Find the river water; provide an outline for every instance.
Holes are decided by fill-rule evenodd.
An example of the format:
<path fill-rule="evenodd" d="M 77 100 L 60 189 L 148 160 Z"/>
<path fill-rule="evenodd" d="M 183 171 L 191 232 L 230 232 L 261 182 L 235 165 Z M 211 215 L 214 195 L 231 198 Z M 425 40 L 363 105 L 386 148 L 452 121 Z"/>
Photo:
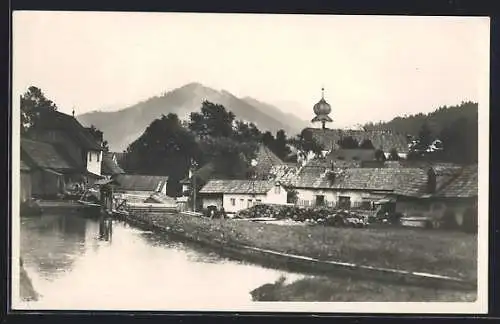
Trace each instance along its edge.
<path fill-rule="evenodd" d="M 227 259 L 207 250 L 174 241 L 157 234 L 132 227 L 122 222 L 114 221 L 110 224 L 76 215 L 44 215 L 40 217 L 21 218 L 21 254 L 25 267 L 36 291 L 43 296 L 37 301 L 18 304 L 21 309 L 94 309 L 121 310 L 125 309 L 146 310 L 187 310 L 230 309 L 232 305 L 240 307 L 252 303 L 250 291 L 264 284 L 274 282 L 284 274 L 288 282 L 303 277 L 297 274 L 285 272 Z"/>

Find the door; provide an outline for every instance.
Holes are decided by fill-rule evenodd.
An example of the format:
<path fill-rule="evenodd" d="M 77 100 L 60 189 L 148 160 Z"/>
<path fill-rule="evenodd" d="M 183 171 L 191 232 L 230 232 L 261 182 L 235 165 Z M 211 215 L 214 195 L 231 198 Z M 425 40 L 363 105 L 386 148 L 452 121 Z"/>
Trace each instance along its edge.
<path fill-rule="evenodd" d="M 318 206 L 324 206 L 325 204 L 325 196 L 323 195 L 318 195 L 316 196 L 315 205 Z"/>

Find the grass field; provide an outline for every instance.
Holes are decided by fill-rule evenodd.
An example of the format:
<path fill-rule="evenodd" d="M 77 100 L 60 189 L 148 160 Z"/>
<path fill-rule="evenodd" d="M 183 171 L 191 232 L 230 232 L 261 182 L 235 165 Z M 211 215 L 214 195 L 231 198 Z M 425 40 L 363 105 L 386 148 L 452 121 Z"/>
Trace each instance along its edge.
<path fill-rule="evenodd" d="M 251 292 L 253 301 L 283 301 L 306 302 L 420 302 L 472 302 L 476 300 L 476 292 L 467 292 L 441 289 L 437 289 L 382 283 L 371 281 L 350 280 L 349 278 L 313 277 L 309 277 L 287 284 L 281 281 L 271 284 L 267 284 L 260 287 Z"/>
<path fill-rule="evenodd" d="M 264 224 L 239 220 L 213 220 L 195 217 L 171 215 L 154 214 L 147 217 L 156 223 L 204 240 L 219 240 L 223 242 L 242 244 L 281 252 L 297 254 L 325 260 L 335 260 L 352 263 L 411 271 L 425 272 L 456 277 L 469 280 L 477 280 L 477 240 L 475 235 L 458 232 L 400 228 L 378 228 L 370 229 L 338 228 L 319 226 L 287 226 L 271 224 Z"/>

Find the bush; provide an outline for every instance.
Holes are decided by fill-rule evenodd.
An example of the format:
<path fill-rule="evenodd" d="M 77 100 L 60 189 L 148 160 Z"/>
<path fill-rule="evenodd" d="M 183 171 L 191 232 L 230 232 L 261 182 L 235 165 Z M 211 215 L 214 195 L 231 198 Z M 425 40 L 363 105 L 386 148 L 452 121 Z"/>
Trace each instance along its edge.
<path fill-rule="evenodd" d="M 442 225 L 444 229 L 448 229 L 450 230 L 457 229 L 459 226 L 456 219 L 454 210 L 448 209 L 447 209 L 444 214 L 442 221 Z"/>

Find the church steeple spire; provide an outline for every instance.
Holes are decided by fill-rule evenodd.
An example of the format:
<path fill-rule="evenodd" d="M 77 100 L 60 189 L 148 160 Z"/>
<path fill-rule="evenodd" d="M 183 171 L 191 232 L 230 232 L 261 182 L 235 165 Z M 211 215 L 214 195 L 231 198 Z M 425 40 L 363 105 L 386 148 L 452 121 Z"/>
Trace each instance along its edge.
<path fill-rule="evenodd" d="M 312 120 L 312 122 L 320 122 L 322 123 L 322 127 L 323 129 L 327 128 L 325 126 L 327 122 L 332 122 L 333 120 L 328 116 L 331 111 L 331 107 L 326 101 L 324 97 L 324 92 L 325 90 L 324 85 L 321 89 L 321 98 L 318 103 L 314 104 L 313 110 L 316 115 Z"/>

